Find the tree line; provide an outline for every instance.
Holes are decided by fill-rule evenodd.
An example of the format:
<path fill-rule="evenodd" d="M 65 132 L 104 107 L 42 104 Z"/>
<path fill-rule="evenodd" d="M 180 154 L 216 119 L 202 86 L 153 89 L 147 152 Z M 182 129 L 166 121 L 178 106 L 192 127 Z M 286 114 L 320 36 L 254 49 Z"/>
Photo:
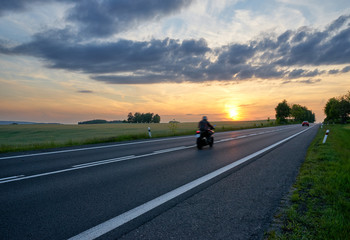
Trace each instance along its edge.
<path fill-rule="evenodd" d="M 324 109 L 324 113 L 326 114 L 326 119 L 324 120 L 325 122 L 342 123 L 347 123 L 349 119 L 350 113 L 350 91 L 348 91 L 348 93 L 344 95 L 343 96 L 330 98 L 327 102 Z"/>
<path fill-rule="evenodd" d="M 93 119 L 95 120 L 90 120 L 86 121 L 78 122 L 78 124 L 100 124 L 115 123 L 127 123 L 126 120 L 117 120 L 109 121 L 101 119 Z"/>
<path fill-rule="evenodd" d="M 282 102 L 277 105 L 275 109 L 276 113 L 276 119 L 277 123 L 286 123 L 290 121 L 297 123 L 301 123 L 303 121 L 308 121 L 311 123 L 315 122 L 315 114 L 310 110 L 306 107 L 299 104 L 294 104 L 290 106 L 285 99 Z"/>
<path fill-rule="evenodd" d="M 131 111 L 128 115 L 126 120 L 117 120 L 109 121 L 101 119 L 90 120 L 86 121 L 78 122 L 78 124 L 98 124 L 117 123 L 160 123 L 161 118 L 160 117 L 158 114 L 150 113 L 141 113 L 137 112 L 134 114 L 132 114 Z"/>
<path fill-rule="evenodd" d="M 134 114 L 130 112 L 127 117 L 127 120 L 125 120 L 129 123 L 160 123 L 160 119 L 161 119 L 159 115 L 158 114 L 150 113 L 141 113 L 137 112 Z"/>

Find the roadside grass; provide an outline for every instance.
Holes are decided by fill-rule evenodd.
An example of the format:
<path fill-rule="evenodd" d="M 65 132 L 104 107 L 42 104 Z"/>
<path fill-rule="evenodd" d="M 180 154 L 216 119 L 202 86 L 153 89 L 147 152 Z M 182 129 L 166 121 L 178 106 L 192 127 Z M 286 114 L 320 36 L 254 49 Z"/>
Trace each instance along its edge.
<path fill-rule="evenodd" d="M 350 125 L 328 125 L 321 128 L 308 150 L 307 157 L 301 168 L 296 182 L 293 187 L 293 191 L 288 202 L 275 217 L 275 221 L 280 223 L 276 226 L 265 235 L 265 239 L 290 239 L 294 240 L 298 239 L 350 239 Z M 326 143 L 322 144 L 326 129 L 330 130 Z"/>
<path fill-rule="evenodd" d="M 145 139 L 149 138 L 148 131 L 148 127 L 151 127 L 152 138 L 187 135 L 194 134 L 198 123 L 176 123 L 171 126 L 169 123 L 147 124 L 126 124 L 93 124 L 71 125 L 47 124 L 15 125 L 0 125 L 0 153 L 30 150 L 37 150 L 51 148 L 74 146 L 79 145 L 92 144 L 123 141 L 139 139 Z M 216 126 L 216 132 L 227 131 L 259 127 L 274 126 L 274 121 L 241 121 L 219 122 L 213 122 Z"/>

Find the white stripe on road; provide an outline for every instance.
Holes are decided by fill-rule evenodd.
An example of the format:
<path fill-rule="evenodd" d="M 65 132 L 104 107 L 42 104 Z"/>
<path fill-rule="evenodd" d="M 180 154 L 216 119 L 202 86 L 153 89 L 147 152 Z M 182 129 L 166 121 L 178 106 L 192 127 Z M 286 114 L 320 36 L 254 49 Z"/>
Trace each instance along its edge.
<path fill-rule="evenodd" d="M 17 175 L 19 176 L 14 176 L 2 178 L 0 178 L 0 182 L 1 184 L 4 180 L 5 181 L 18 178 L 25 176 L 23 175 Z"/>
<path fill-rule="evenodd" d="M 47 155 L 64 153 L 73 152 L 83 151 L 101 149 L 106 148 L 110 148 L 123 146 L 141 144 L 157 142 L 173 140 L 173 141 L 179 139 L 187 138 L 191 138 L 195 137 L 191 135 L 191 136 L 180 137 L 172 138 L 168 138 L 153 140 L 134 142 L 124 143 L 109 145 L 100 146 L 83 148 L 73 149 L 63 150 L 48 152 L 29 154 L 12 156 L 4 157 L 0 157 L 0 160 L 11 159 L 16 158 L 20 158 L 38 156 Z"/>
<path fill-rule="evenodd" d="M 61 173 L 72 171 L 85 168 L 93 167 L 106 164 L 118 162 L 135 159 L 145 157 L 176 151 L 182 150 L 190 148 L 196 147 L 196 145 L 193 145 L 189 146 L 184 146 L 167 149 L 158 150 L 151 153 L 136 156 L 134 155 L 115 158 L 86 163 L 72 166 L 71 168 L 59 170 L 38 174 L 28 176 L 22 175 L 14 177 L 12 177 L 4 178 L 0 179 L 0 184 L 28 179 L 45 176 Z M 245 138 L 252 136 L 253 136 L 252 134 L 248 135 L 238 136 L 237 137 L 219 140 L 215 142 L 218 143 L 235 140 Z M 284 129 L 278 129 L 276 130 L 268 131 L 264 132 L 265 134 L 280 131 Z M 257 133 L 259 134 L 253 134 L 255 135 L 254 136 L 264 134 L 262 133 Z M 129 143 L 127 143 L 123 145 L 127 145 Z"/>
<path fill-rule="evenodd" d="M 181 147 L 177 147 L 173 148 L 160 150 L 154 151 L 154 153 L 165 153 L 175 151 L 182 150 L 187 148 L 189 147 L 182 146 Z M 192 147 L 194 146 L 189 146 Z"/>
<path fill-rule="evenodd" d="M 118 158 L 110 159 L 99 161 L 91 162 L 83 164 L 75 165 L 74 164 L 73 168 L 82 168 L 87 167 L 100 165 L 114 162 L 118 162 L 127 160 L 136 158 L 135 157 L 135 155 L 131 155 L 131 156 L 120 157 Z"/>
<path fill-rule="evenodd" d="M 165 194 L 141 205 L 124 213 L 109 220 L 100 224 L 77 235 L 68 240 L 92 240 L 97 238 L 111 231 L 136 218 L 173 199 L 187 192 L 212 179 L 254 158 L 297 136 L 312 128 L 309 128 L 302 131 L 282 140 L 263 149 L 247 156 L 243 158 L 217 170 L 180 187 Z"/>
<path fill-rule="evenodd" d="M 172 138 L 157 139 L 153 140 L 143 141 L 124 143 L 120 143 L 118 144 L 99 146 L 91 147 L 74 149 L 62 150 L 49 152 L 37 153 L 21 155 L 12 156 L 4 157 L 0 157 L 0 160 L 29 157 L 38 156 L 48 155 L 65 153 L 83 151 L 99 149 L 108 148 L 118 147 L 123 146 L 141 144 L 149 143 L 166 141 L 182 139 L 187 138 L 192 138 L 195 136 L 193 135 L 189 136 L 187 136 Z M 283 130 L 291 127 L 285 127 L 283 128 L 279 128 L 276 130 L 268 131 L 263 133 L 270 133 Z M 219 133 L 215 133 L 218 134 L 224 134 L 229 132 L 221 132 Z M 252 129 L 245 129 L 247 130 L 241 130 L 243 131 L 247 131 Z"/>

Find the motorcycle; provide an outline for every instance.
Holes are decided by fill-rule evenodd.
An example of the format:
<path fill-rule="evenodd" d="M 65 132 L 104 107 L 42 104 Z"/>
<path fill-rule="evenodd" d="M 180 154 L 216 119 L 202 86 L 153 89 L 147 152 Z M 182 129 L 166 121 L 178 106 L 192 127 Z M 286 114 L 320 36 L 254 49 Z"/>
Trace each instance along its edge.
<path fill-rule="evenodd" d="M 214 138 L 213 136 L 214 132 L 213 130 L 201 131 L 197 130 L 196 132 L 196 136 L 197 140 L 196 141 L 197 147 L 198 149 L 202 149 L 203 146 L 210 145 L 208 146 L 213 147 L 214 142 Z"/>

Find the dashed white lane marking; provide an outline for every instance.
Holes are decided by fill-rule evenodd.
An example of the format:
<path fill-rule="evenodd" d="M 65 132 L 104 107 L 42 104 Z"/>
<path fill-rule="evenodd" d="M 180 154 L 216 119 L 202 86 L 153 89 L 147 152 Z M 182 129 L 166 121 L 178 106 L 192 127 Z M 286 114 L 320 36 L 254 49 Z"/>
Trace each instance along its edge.
<path fill-rule="evenodd" d="M 193 146 L 184 146 L 168 149 L 161 150 L 150 153 L 145 154 L 136 156 L 134 155 L 126 156 L 117 158 L 109 159 L 93 162 L 83 164 L 75 165 L 70 168 L 55 171 L 38 174 L 28 176 L 22 175 L 14 177 L 8 177 L 0 179 L 0 184 L 6 183 L 23 180 L 28 179 L 45 176 L 61 173 L 72 171 L 85 168 L 93 167 L 106 164 L 124 161 L 134 159 L 151 156 L 169 152 L 181 150 L 191 148 L 195 146 L 196 145 L 191 145 Z"/>
<path fill-rule="evenodd" d="M 14 176 L 2 178 L 0 178 L 0 183 L 2 183 L 4 181 L 10 180 L 22 177 L 25 175 L 17 175 L 19 176 Z"/>
<path fill-rule="evenodd" d="M 308 128 L 267 147 L 230 164 L 215 171 L 197 179 L 191 182 L 173 190 L 163 195 L 141 205 L 124 213 L 109 220 L 100 224 L 77 235 L 68 240 L 92 240 L 97 238 L 111 231 L 136 218 L 177 197 L 222 174 L 252 159 L 264 153 L 289 140 L 312 128 Z"/>
<path fill-rule="evenodd" d="M 48 152 L 29 154 L 12 156 L 4 157 L 0 157 L 0 160 L 29 157 L 47 155 L 58 154 L 63 153 L 74 152 L 92 150 L 107 148 L 110 148 L 124 146 L 142 144 L 157 142 L 175 140 L 187 138 L 193 138 L 193 136 L 186 136 L 184 137 L 168 138 L 151 140 L 147 141 L 143 141 L 126 143 L 122 143 L 111 145 L 98 146 L 94 147 L 83 148 L 73 149 L 63 150 Z"/>
<path fill-rule="evenodd" d="M 158 150 L 151 153 L 136 156 L 134 155 L 121 157 L 110 159 L 103 160 L 87 163 L 72 166 L 71 168 L 65 169 L 49 172 L 32 175 L 29 176 L 21 175 L 13 177 L 9 177 L 0 179 L 0 184 L 28 179 L 45 176 L 61 173 L 67 172 L 80 169 L 97 166 L 112 163 L 118 162 L 150 156 L 159 154 L 172 152 L 195 147 L 197 145 L 192 145 L 190 146 L 183 146 L 167 149 Z M 218 141 L 215 142 L 218 143 L 235 140 L 252 136 L 261 135 L 263 134 L 275 132 L 283 130 L 284 129 L 276 129 L 278 130 L 267 131 L 263 133 L 252 134 L 234 137 L 234 138 L 223 139 Z"/>
<path fill-rule="evenodd" d="M 126 143 L 122 143 L 110 145 L 99 146 L 82 148 L 74 149 L 63 150 L 48 152 L 29 154 L 12 156 L 4 157 L 0 157 L 0 160 L 29 157 L 38 156 L 48 155 L 65 153 L 72 152 L 84 151 L 100 149 L 106 148 L 110 148 L 124 146 L 142 144 L 157 142 L 167 141 L 174 140 L 174 138 L 166 138 L 162 139 L 157 139 L 145 141 L 132 142 Z M 279 131 L 290 128 L 291 127 L 286 127 L 282 128 L 279 128 L 275 130 L 266 132 L 264 133 L 269 133 L 277 131 Z M 176 137 L 175 140 L 188 138 L 192 138 L 195 136 L 185 136 L 181 137 Z M 219 133 L 215 133 L 218 134 L 224 134 L 229 132 L 221 132 Z M 241 130 L 243 131 L 247 131 L 252 129 L 245 129 L 247 130 Z"/>
<path fill-rule="evenodd" d="M 182 146 L 181 147 L 177 147 L 173 148 L 160 150 L 154 151 L 154 153 L 165 153 L 175 151 L 182 150 L 187 148 L 189 147 Z M 194 146 L 189 146 L 192 147 Z"/>
<path fill-rule="evenodd" d="M 116 158 L 104 160 L 92 162 L 86 163 L 84 164 L 74 165 L 73 168 L 82 168 L 96 166 L 105 164 L 110 163 L 123 161 L 136 158 L 135 155 L 130 155 L 132 156 L 128 156 Z"/>

